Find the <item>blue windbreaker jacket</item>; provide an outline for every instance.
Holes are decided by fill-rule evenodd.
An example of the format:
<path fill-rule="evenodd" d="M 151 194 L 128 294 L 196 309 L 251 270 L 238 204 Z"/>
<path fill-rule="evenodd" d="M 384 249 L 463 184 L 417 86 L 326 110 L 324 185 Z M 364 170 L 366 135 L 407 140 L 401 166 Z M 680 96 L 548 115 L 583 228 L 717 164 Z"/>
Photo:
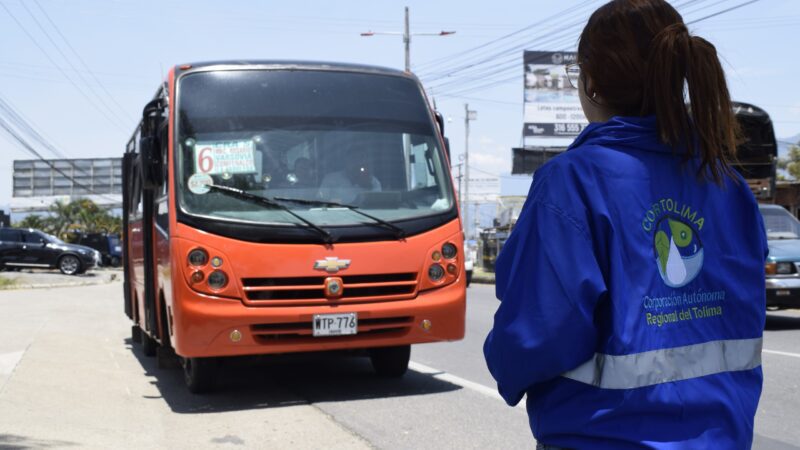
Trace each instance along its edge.
<path fill-rule="evenodd" d="M 761 340 L 765 319 L 765 290 L 764 267 L 767 249 L 764 227 L 753 196 L 744 180 L 726 180 L 723 186 L 697 179 L 698 160 L 685 161 L 659 139 L 655 118 L 616 117 L 605 123 L 591 124 L 565 152 L 536 171 L 533 184 L 515 228 L 496 262 L 496 293 L 501 302 L 483 349 L 486 361 L 504 399 L 513 406 L 526 394 L 530 425 L 536 439 L 546 444 L 574 448 L 742 449 L 751 447 L 754 417 L 762 387 Z"/>

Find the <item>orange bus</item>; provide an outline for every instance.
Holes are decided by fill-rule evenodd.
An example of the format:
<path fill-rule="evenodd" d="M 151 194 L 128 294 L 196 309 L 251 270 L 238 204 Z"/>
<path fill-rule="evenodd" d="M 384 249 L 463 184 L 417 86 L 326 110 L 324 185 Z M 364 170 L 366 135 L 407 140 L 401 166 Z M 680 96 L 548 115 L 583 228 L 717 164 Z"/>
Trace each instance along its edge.
<path fill-rule="evenodd" d="M 377 67 L 328 63 L 235 61 L 176 65 L 143 111 L 143 117 L 124 153 L 124 279 L 125 313 L 133 320 L 132 341 L 141 343 L 144 354 L 168 361 L 173 354 L 180 360 L 190 392 L 211 389 L 217 365 L 222 357 L 333 350 L 365 350 L 378 376 L 402 376 L 407 369 L 411 344 L 463 339 L 465 315 L 465 279 L 462 229 L 450 174 L 441 115 L 432 110 L 416 77 L 408 73 Z"/>

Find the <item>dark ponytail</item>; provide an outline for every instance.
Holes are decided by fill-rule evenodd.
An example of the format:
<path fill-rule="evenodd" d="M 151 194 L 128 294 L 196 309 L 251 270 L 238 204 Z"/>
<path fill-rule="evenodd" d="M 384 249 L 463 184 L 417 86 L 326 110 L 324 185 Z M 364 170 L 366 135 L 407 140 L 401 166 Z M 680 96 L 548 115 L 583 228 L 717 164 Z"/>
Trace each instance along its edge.
<path fill-rule="evenodd" d="M 662 141 L 674 148 L 686 148 L 686 159 L 698 157 L 700 161 L 699 175 L 721 184 L 724 177 L 734 175 L 729 163 L 735 159 L 735 149 L 740 140 L 740 130 L 733 111 L 725 76 L 714 46 L 704 39 L 690 34 L 678 12 L 664 0 L 614 0 L 595 11 L 581 35 L 578 54 L 582 69 L 592 81 L 598 94 L 607 101 L 605 105 L 615 114 L 630 115 L 656 115 Z"/>

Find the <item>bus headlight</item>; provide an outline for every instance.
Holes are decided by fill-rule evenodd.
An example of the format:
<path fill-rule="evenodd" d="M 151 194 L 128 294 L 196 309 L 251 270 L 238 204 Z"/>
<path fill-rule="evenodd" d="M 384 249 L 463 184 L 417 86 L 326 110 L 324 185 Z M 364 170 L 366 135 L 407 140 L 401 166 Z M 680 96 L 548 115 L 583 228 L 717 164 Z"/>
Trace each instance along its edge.
<path fill-rule="evenodd" d="M 208 275 L 207 280 L 208 285 L 213 289 L 219 290 L 223 288 L 227 285 L 228 281 L 228 277 L 223 271 L 219 270 L 215 270 Z"/>
<path fill-rule="evenodd" d="M 189 252 L 188 259 L 190 265 L 197 267 L 204 266 L 208 261 L 208 253 L 204 249 L 200 248 L 196 248 Z"/>
<path fill-rule="evenodd" d="M 456 257 L 457 253 L 457 248 L 454 244 L 447 242 L 449 243 L 445 243 L 442 247 L 442 255 L 447 259 L 452 259 Z"/>
<path fill-rule="evenodd" d="M 445 270 L 440 264 L 434 264 L 430 266 L 428 272 L 429 278 L 433 281 L 438 281 L 443 278 L 445 274 Z"/>

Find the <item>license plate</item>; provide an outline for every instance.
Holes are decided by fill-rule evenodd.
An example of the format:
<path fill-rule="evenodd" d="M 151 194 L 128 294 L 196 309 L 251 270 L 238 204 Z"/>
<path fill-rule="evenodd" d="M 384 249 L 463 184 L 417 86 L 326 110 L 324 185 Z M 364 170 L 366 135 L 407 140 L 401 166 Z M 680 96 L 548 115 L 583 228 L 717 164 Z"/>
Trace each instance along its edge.
<path fill-rule="evenodd" d="M 787 296 L 791 295 L 791 292 L 788 290 L 778 290 L 775 292 L 777 296 Z"/>
<path fill-rule="evenodd" d="M 313 337 L 331 336 L 354 335 L 357 333 L 357 313 L 343 313 L 341 314 L 318 314 L 313 316 Z"/>

